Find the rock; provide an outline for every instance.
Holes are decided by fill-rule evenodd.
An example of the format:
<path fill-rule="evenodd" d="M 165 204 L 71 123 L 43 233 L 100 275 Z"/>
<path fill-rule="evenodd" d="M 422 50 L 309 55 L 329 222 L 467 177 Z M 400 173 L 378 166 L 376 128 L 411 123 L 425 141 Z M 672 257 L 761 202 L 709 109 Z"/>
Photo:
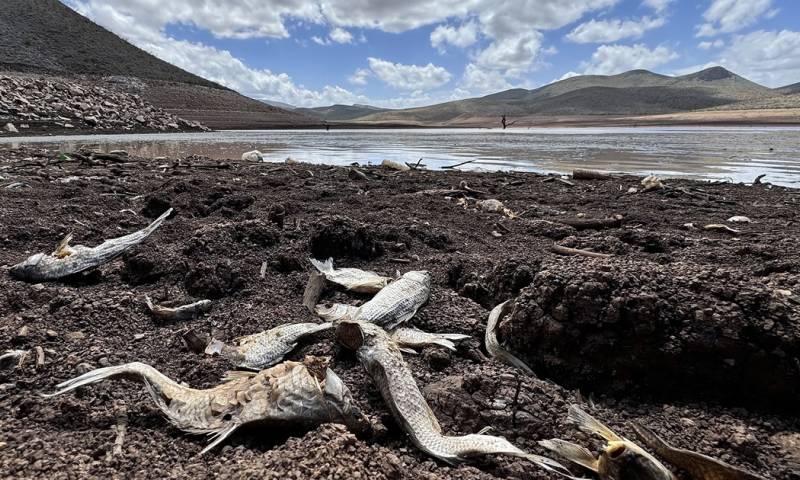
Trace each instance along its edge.
<path fill-rule="evenodd" d="M 86 116 L 85 118 L 84 116 L 84 121 L 88 124 L 92 126 L 96 126 L 98 124 L 98 120 L 96 117 L 92 116 Z"/>
<path fill-rule="evenodd" d="M 86 337 L 85 333 L 84 333 L 80 331 L 72 331 L 74 332 L 69 332 L 65 334 L 65 338 L 70 341 L 79 341 L 85 339 Z"/>
<path fill-rule="evenodd" d="M 18 131 L 14 124 L 9 122 L 3 127 L 3 130 L 10 133 L 18 133 Z"/>
<path fill-rule="evenodd" d="M 242 161 L 253 162 L 259 162 L 263 161 L 263 154 L 257 150 L 254 150 L 243 153 L 241 157 Z"/>
<path fill-rule="evenodd" d="M 145 118 L 143 115 L 139 115 L 135 117 L 135 119 L 136 121 L 142 124 L 144 124 L 146 123 L 146 119 Z"/>
<path fill-rule="evenodd" d="M 403 163 L 392 161 L 393 160 L 384 159 L 381 164 L 382 168 L 400 171 L 406 171 L 411 170 L 409 166 Z"/>
<path fill-rule="evenodd" d="M 289 165 L 297 164 L 299 163 L 298 161 L 291 157 L 287 157 L 285 161 L 286 164 Z"/>
<path fill-rule="evenodd" d="M 744 216 L 732 216 L 726 221 L 733 223 L 750 223 L 751 221 L 748 217 Z"/>
<path fill-rule="evenodd" d="M 58 338 L 58 334 L 56 331 L 52 330 L 46 330 L 45 334 L 47 339 L 52 340 L 54 340 Z"/>
<path fill-rule="evenodd" d="M 653 175 L 651 175 L 646 177 L 640 182 L 643 187 L 643 191 L 645 192 L 653 190 L 657 190 L 663 188 L 663 184 L 659 178 Z"/>

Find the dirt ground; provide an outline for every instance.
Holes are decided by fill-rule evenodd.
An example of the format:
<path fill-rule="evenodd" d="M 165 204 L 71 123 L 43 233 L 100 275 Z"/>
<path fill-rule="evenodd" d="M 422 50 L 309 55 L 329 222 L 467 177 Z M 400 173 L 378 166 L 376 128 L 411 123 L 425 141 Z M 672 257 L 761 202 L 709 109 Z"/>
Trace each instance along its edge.
<path fill-rule="evenodd" d="M 781 187 L 669 180 L 663 190 L 627 194 L 641 179 L 624 175 L 610 180 L 572 181 L 573 186 L 532 173 L 398 172 L 362 167 L 369 179 L 352 179 L 350 169 L 302 164 L 217 162 L 201 158 L 82 163 L 48 150 L 0 150 L 0 348 L 43 349 L 46 362 L 37 368 L 34 353 L 23 367 L 0 369 L 0 476 L 8 478 L 194 478 L 558 479 L 520 458 L 488 458 L 454 468 L 423 455 L 404 436 L 354 355 L 335 344 L 330 333 L 300 346 L 289 358 L 325 354 L 377 427 L 374 437 L 358 439 L 337 425 L 324 425 L 309 432 L 250 429 L 239 432 L 210 454 L 197 458 L 207 439 L 179 432 L 162 417 L 141 385 L 124 381 L 102 383 L 48 400 L 39 396 L 87 369 L 135 361 L 147 362 L 174 379 L 202 389 L 216 384 L 231 364 L 190 351 L 181 339 L 186 331 L 227 340 L 290 322 L 315 321 L 301 304 L 312 255 L 334 255 L 337 264 L 388 273 L 427 268 L 434 277 L 431 299 L 410 323 L 426 331 L 469 334 L 473 337 L 453 353 L 432 348 L 406 359 L 446 434 L 470 434 L 488 426 L 523 449 L 543 454 L 536 440 L 559 437 L 587 445 L 597 453 L 601 444 L 565 421 L 569 403 L 578 403 L 619 432 L 634 439 L 631 422 L 640 421 L 676 445 L 696 450 L 774 479 L 800 479 L 800 426 L 796 404 L 777 396 L 797 394 L 797 388 L 773 386 L 798 381 L 798 296 L 800 292 L 799 191 Z M 36 252 L 49 252 L 70 231 L 76 243 L 89 245 L 139 229 L 170 206 L 176 212 L 143 246 L 97 271 L 61 282 L 30 284 L 11 279 L 7 268 Z M 536 379 L 486 357 L 482 343 L 488 312 L 496 303 L 518 297 L 516 312 L 501 328 L 501 337 L 540 374 Z M 757 352 L 768 381 L 759 385 L 745 364 L 730 362 L 715 389 L 659 387 L 659 374 L 673 386 L 684 370 L 690 384 L 714 377 L 717 340 L 741 352 Z M 163 304 L 210 297 L 212 311 L 192 321 L 160 324 L 145 310 L 144 294 Z M 585 318 L 609 318 L 610 304 L 619 312 L 642 312 L 671 326 L 666 335 L 656 328 L 602 328 Z M 479 211 L 442 192 L 463 182 L 473 191 L 469 196 L 501 199 L 519 218 Z M 609 258 L 559 256 L 549 250 L 553 243 L 615 255 Z M 580 229 L 563 222 L 616 216 L 624 220 L 606 229 Z M 698 315 L 723 299 L 729 308 L 739 304 L 748 321 L 725 322 L 737 313 Z M 702 230 L 705 224 L 723 223 L 734 214 L 748 216 L 752 223 L 730 224 L 739 234 Z M 322 301 L 358 304 L 369 297 L 328 289 Z M 128 417 L 122 454 L 112 455 L 119 416 Z M 619 370 L 627 361 L 646 365 L 647 375 Z M 560 330 L 538 328 L 544 320 L 568 325 Z M 634 301 L 649 292 L 658 302 Z M 729 385 L 738 378 L 752 379 L 751 384 Z M 691 349 L 698 344 L 709 350 L 701 355 Z M 627 346 L 641 345 L 633 358 Z M 703 329 L 686 328 L 696 319 Z"/>

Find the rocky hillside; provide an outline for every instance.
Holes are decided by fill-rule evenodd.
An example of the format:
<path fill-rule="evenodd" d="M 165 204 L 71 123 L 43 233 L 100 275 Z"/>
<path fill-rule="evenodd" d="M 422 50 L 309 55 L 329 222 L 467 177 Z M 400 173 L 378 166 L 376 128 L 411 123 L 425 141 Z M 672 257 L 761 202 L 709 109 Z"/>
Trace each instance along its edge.
<path fill-rule="evenodd" d="M 168 131 L 203 130 L 207 128 L 196 122 L 185 120 L 162 110 L 145 101 L 138 95 L 126 93 L 87 82 L 72 81 L 50 76 L 25 74 L 12 76 L 0 76 L 0 124 L 4 125 L 4 133 L 47 133 L 82 130 L 103 131 Z"/>
<path fill-rule="evenodd" d="M 237 128 L 269 128 L 320 124 L 319 120 L 264 104 L 172 65 L 138 48 L 79 14 L 57 0 L 3 0 L 0 4 L 0 72 L 33 73 L 53 75 L 80 83 L 85 81 L 105 88 L 139 96 L 155 108 L 194 122 L 199 122 L 216 129 Z M 121 119 L 113 117 L 104 120 L 101 114 L 98 118 L 106 128 L 117 129 L 129 127 Z M 157 130 L 176 121 L 156 121 L 152 127 L 144 112 L 146 128 Z M 70 116 L 57 121 L 79 128 L 85 123 Z M 24 120 L 33 128 L 33 118 Z M 97 117 L 89 111 L 88 117 Z"/>
<path fill-rule="evenodd" d="M 327 121 L 347 121 L 366 116 L 375 113 L 389 111 L 388 109 L 359 104 L 349 105 L 336 104 L 326 107 L 304 108 L 295 109 L 298 112 Z"/>

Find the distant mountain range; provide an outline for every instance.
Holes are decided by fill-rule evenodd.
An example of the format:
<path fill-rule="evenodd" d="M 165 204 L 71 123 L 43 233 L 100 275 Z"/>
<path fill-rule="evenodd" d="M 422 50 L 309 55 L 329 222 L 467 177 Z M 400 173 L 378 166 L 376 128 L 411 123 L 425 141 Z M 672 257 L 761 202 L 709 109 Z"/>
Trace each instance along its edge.
<path fill-rule="evenodd" d="M 57 0 L 4 0 L 0 12 L 0 70 L 15 72 L 32 72 L 66 76 L 76 76 L 142 96 L 148 102 L 182 118 L 201 122 L 212 128 L 275 128 L 320 126 L 323 122 L 369 126 L 392 125 L 425 126 L 498 126 L 501 115 L 520 125 L 573 122 L 587 124 L 610 122 L 624 123 L 634 118 L 636 124 L 644 117 L 669 117 L 678 123 L 692 115 L 691 122 L 698 120 L 697 113 L 713 111 L 715 119 L 724 118 L 726 122 L 744 119 L 749 122 L 761 116 L 723 113 L 745 110 L 769 111 L 779 109 L 780 122 L 800 123 L 800 83 L 771 90 L 718 66 L 690 74 L 673 77 L 642 70 L 635 70 L 611 76 L 591 75 L 574 76 L 533 90 L 513 89 L 480 97 L 415 108 L 392 110 L 365 105 L 335 105 L 311 108 L 297 108 L 279 101 L 257 101 L 167 63 L 134 46 L 73 11 Z"/>

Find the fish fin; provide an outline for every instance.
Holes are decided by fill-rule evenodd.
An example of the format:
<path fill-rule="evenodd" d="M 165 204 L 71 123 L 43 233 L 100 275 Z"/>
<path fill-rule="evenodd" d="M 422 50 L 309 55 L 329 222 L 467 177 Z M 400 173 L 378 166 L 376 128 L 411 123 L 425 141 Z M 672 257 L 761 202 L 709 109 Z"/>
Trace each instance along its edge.
<path fill-rule="evenodd" d="M 199 456 L 203 455 L 209 451 L 214 448 L 222 442 L 234 432 L 240 425 L 236 423 L 234 423 L 212 434 L 212 441 L 197 455 Z"/>
<path fill-rule="evenodd" d="M 329 258 L 323 262 L 320 261 L 313 258 L 309 258 L 309 260 L 316 269 L 321 273 L 325 274 L 332 273 L 334 269 L 333 266 L 333 258 Z"/>
<path fill-rule="evenodd" d="M 494 429 L 493 428 L 492 426 L 486 426 L 478 431 L 477 434 L 477 435 L 481 435 L 486 434 Z"/>
<path fill-rule="evenodd" d="M 522 360 L 510 353 L 510 352 L 506 351 L 506 358 L 510 364 L 521 370 L 530 376 L 536 377 L 535 372 Z"/>
<path fill-rule="evenodd" d="M 454 351 L 456 351 L 456 347 L 454 343 L 449 340 L 445 339 L 435 339 L 431 341 L 432 344 L 440 346 L 448 349 Z"/>
<path fill-rule="evenodd" d="M 589 450 L 579 445 L 560 439 L 552 439 L 539 441 L 539 445 L 565 458 L 594 472 L 598 472 L 598 461 Z"/>
<path fill-rule="evenodd" d="M 641 424 L 637 422 L 633 422 L 633 429 L 641 441 L 649 448 L 661 455 L 665 451 L 673 450 L 674 448 L 658 435 Z"/>
<path fill-rule="evenodd" d="M 150 295 L 145 295 L 145 303 L 149 310 L 152 312 L 156 309 L 156 305 L 154 304 L 149 296 Z"/>
<path fill-rule="evenodd" d="M 454 341 L 462 341 L 470 338 L 470 335 L 458 334 L 451 334 L 446 333 L 442 334 L 436 334 L 439 336 L 447 340 Z"/>
<path fill-rule="evenodd" d="M 532 462 L 541 468 L 565 478 L 572 480 L 590 480 L 584 477 L 577 477 L 573 476 L 569 469 L 560 463 L 550 458 L 534 454 L 527 454 L 522 457 Z"/>
<path fill-rule="evenodd" d="M 63 258 L 70 255 L 71 253 L 69 244 L 73 238 L 73 234 L 74 233 L 70 232 L 59 242 L 55 250 L 52 255 L 59 258 Z"/>
<path fill-rule="evenodd" d="M 417 355 L 420 353 L 419 352 L 411 348 L 405 347 L 398 347 L 400 351 L 407 354 Z"/>
<path fill-rule="evenodd" d="M 204 353 L 208 355 L 221 355 L 222 351 L 225 346 L 225 344 L 219 340 L 212 338 L 208 345 L 206 347 Z"/>
<path fill-rule="evenodd" d="M 583 410 L 578 405 L 574 404 L 569 406 L 568 418 L 577 424 L 578 428 L 586 432 L 595 434 L 604 438 L 607 442 L 616 441 L 620 442 L 626 440 L 614 432 L 608 427 Z"/>
<path fill-rule="evenodd" d="M 222 380 L 226 382 L 233 381 L 241 379 L 247 379 L 253 377 L 259 373 L 254 371 L 249 371 L 232 370 L 224 373 Z"/>

